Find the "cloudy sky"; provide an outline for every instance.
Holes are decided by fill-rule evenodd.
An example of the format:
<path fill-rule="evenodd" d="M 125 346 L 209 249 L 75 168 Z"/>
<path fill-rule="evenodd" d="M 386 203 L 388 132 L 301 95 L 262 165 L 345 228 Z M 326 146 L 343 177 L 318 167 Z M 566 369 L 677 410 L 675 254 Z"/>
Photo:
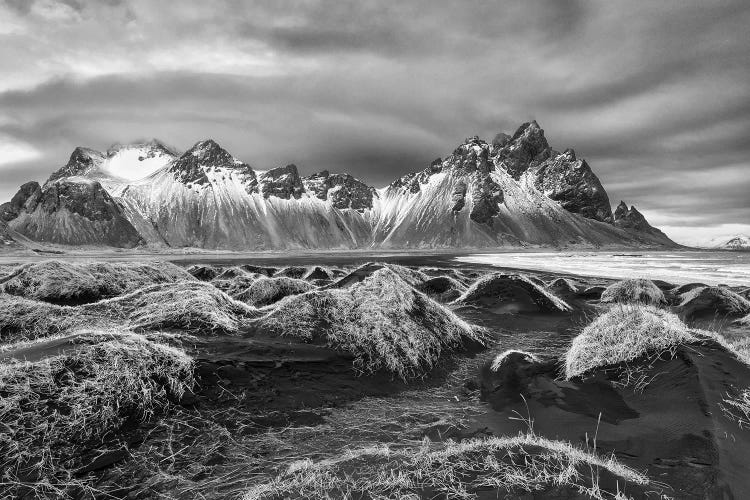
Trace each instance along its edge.
<path fill-rule="evenodd" d="M 320 170 L 347 171 L 378 187 L 449 152 L 465 137 L 475 135 L 489 139 L 499 131 L 512 132 L 521 122 L 536 118 L 554 148 L 574 147 L 602 179 L 614 206 L 621 199 L 635 205 L 677 241 L 689 243 L 750 231 L 750 3 L 745 0 L 715 2 L 678 0 L 593 2 L 568 0 L 470 1 L 293 1 L 39 0 L 0 0 L 0 200 L 8 200 L 24 180 L 42 180 L 63 164 L 77 144 L 105 150 L 110 144 L 155 137 L 182 150 L 205 137 L 212 137 L 236 156 L 262 170 L 294 161 L 304 174 Z"/>

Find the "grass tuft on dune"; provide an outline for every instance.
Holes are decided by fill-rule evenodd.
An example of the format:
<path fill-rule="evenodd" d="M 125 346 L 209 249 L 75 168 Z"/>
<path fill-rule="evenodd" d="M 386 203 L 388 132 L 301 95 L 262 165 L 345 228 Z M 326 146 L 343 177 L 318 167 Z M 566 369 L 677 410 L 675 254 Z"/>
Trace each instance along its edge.
<path fill-rule="evenodd" d="M 259 326 L 282 335 L 299 337 L 311 342 L 320 342 L 353 355 L 355 369 L 367 373 L 385 370 L 395 374 L 405 380 L 423 375 L 434 367 L 443 352 L 462 347 L 466 342 L 484 342 L 484 332 L 461 319 L 450 310 L 417 291 L 398 274 L 386 266 L 374 272 L 362 280 L 344 288 L 316 290 L 282 299 L 268 314 L 259 320 Z"/>
<path fill-rule="evenodd" d="M 420 447 L 395 449 L 385 445 L 347 451 L 342 456 L 316 462 L 304 460 L 290 464 L 287 470 L 269 482 L 256 485 L 246 492 L 243 500 L 268 500 L 288 498 L 419 498 L 423 496 L 471 499 L 478 498 L 478 493 L 494 489 L 500 494 L 521 496 L 526 493 L 567 490 L 592 499 L 629 498 L 621 492 L 629 485 L 646 486 L 650 480 L 642 474 L 621 464 L 613 457 L 600 457 L 594 453 L 577 448 L 566 442 L 549 440 L 529 433 L 511 437 L 476 438 L 457 443 L 450 441 L 440 444 L 425 440 Z M 617 481 L 620 491 L 607 492 L 600 489 L 599 478 L 602 473 Z"/>
<path fill-rule="evenodd" d="M 185 281 L 173 283 L 152 285 L 124 295 L 94 303 L 75 306 L 61 306 L 0 293 L 0 339 L 20 340 L 46 337 L 85 327 L 130 329 L 139 331 L 172 330 L 198 334 L 237 333 L 253 318 L 259 316 L 256 309 L 227 295 L 210 284 L 198 281 Z"/>
<path fill-rule="evenodd" d="M 257 316 L 256 309 L 232 298 L 208 283 L 194 281 L 155 285 L 118 297 L 81 307 L 82 311 L 110 317 L 115 316 L 121 319 L 127 327 L 136 330 L 147 330 L 174 329 L 192 333 L 236 333 L 245 325 L 248 320 Z"/>
<path fill-rule="evenodd" d="M 10 496 L 60 497 L 68 486 L 75 483 L 75 473 L 106 452 L 123 447 L 117 440 L 117 434 L 124 426 L 137 424 L 152 417 L 193 386 L 193 360 L 182 351 L 149 341 L 139 335 L 127 332 L 107 333 L 96 331 L 81 331 L 72 336 L 68 346 L 57 354 L 34 362 L 11 360 L 0 365 L 0 455 L 0 467 L 4 489 Z M 23 343 L 26 349 L 36 344 L 41 348 L 47 340 Z"/>
<path fill-rule="evenodd" d="M 271 278 L 261 277 L 253 282 L 244 290 L 233 295 L 235 299 L 246 303 L 256 307 L 263 307 L 277 302 L 286 296 L 295 295 L 313 290 L 315 286 L 305 280 L 286 277 L 275 277 Z"/>
<path fill-rule="evenodd" d="M 567 379 L 579 376 L 597 368 L 634 360 L 648 353 L 665 351 L 679 345 L 699 340 L 676 315 L 649 305 L 635 304 L 621 304 L 612 308 L 598 317 L 581 332 L 573 341 L 566 355 L 565 364 L 565 373 Z"/>
<path fill-rule="evenodd" d="M 725 287 L 712 287 L 701 287 L 695 288 L 681 295 L 681 303 L 677 306 L 680 313 L 688 317 L 699 315 L 742 315 L 750 313 L 750 301 L 740 295 Z"/>
<path fill-rule="evenodd" d="M 501 273 L 492 273 L 478 279 L 459 297 L 454 302 L 458 304 L 469 304 L 489 299 L 495 299 L 512 302 L 519 299 L 520 294 L 526 294 L 543 311 L 567 312 L 573 309 L 564 301 L 545 289 L 525 275 Z"/>
<path fill-rule="evenodd" d="M 192 276 L 185 270 L 168 262 L 157 262 L 144 264 L 128 262 L 116 263 L 104 262 L 78 263 L 55 260 L 49 260 L 36 263 L 25 264 L 17 267 L 8 275 L 0 279 L 0 292 L 32 299 L 56 303 L 82 303 L 91 302 L 129 292 L 139 288 L 157 283 L 170 283 L 182 280 L 193 280 Z"/>
<path fill-rule="evenodd" d="M 663 292 L 656 284 L 649 280 L 645 279 L 629 279 L 614 283 L 606 288 L 601 295 L 601 302 L 606 303 L 637 303 L 657 306 L 666 304 L 667 302 Z"/>

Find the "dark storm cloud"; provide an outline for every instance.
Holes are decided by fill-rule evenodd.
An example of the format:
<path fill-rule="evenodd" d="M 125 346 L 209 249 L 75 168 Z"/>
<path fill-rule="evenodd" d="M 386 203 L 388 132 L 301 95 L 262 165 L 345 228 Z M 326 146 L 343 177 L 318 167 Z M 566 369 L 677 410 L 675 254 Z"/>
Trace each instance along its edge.
<path fill-rule="evenodd" d="M 750 224 L 750 63 L 750 38 L 743 35 L 750 23 L 750 6 L 745 2 L 632 2 L 538 1 L 516 2 L 363 1 L 153 2 L 142 0 L 85 1 L 4 0 L 7 16 L 0 15 L 0 59 L 8 70 L 0 81 L 0 148 L 5 141 L 6 158 L 0 158 L 0 197 L 6 199 L 25 178 L 43 179 L 65 161 L 76 144 L 105 149 L 111 143 L 155 136 L 182 149 L 205 137 L 213 137 L 239 157 L 262 169 L 293 162 L 306 174 L 321 169 L 347 171 L 379 186 L 450 152 L 462 138 L 477 134 L 489 139 L 498 131 L 512 132 L 521 122 L 537 118 L 554 148 L 574 147 L 600 176 L 614 204 L 622 198 L 637 205 L 654 223 L 667 225 L 675 237 L 698 228 L 717 228 L 722 224 Z"/>

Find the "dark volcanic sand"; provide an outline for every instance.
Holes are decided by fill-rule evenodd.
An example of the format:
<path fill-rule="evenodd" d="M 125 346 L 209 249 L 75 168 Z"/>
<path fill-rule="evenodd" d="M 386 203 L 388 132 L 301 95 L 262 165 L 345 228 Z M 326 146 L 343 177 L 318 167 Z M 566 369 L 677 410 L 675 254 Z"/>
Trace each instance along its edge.
<path fill-rule="evenodd" d="M 468 305 L 455 310 L 461 317 L 490 329 L 493 341 L 487 350 L 450 356 L 427 379 L 406 384 L 384 374 L 360 376 L 352 371 L 351 359 L 328 349 L 283 338 L 264 337 L 201 337 L 183 341 L 182 346 L 197 359 L 200 388 L 185 399 L 185 408 L 143 437 L 144 441 L 134 452 L 134 459 L 99 473 L 99 486 L 118 496 L 136 498 L 156 497 L 159 493 L 184 498 L 225 498 L 284 469 L 293 460 L 303 458 L 317 460 L 338 455 L 343 450 L 385 442 L 393 446 L 415 446 L 425 435 L 434 440 L 474 436 L 515 434 L 528 429 L 528 423 L 518 420 L 519 415 L 530 418 L 537 434 L 591 448 L 616 455 L 623 463 L 645 472 L 651 478 L 664 483 L 662 492 L 675 498 L 750 498 L 750 434 L 722 415 L 719 404 L 729 391 L 750 386 L 750 370 L 719 349 L 711 346 L 679 349 L 674 359 L 654 360 L 643 369 L 654 379 L 641 390 L 619 387 L 606 372 L 584 382 L 565 382 L 560 375 L 561 364 L 553 362 L 563 355 L 572 339 L 597 313 L 597 294 L 585 298 L 568 293 L 557 294 L 574 308 L 572 313 L 500 313 Z M 498 269 L 480 265 L 457 264 L 451 255 L 415 256 L 318 255 L 231 260 L 203 258 L 177 265 L 208 264 L 224 267 L 246 264 L 281 269 L 292 266 L 351 268 L 373 260 L 404 265 L 457 270 L 478 276 Z M 495 390 L 492 380 L 482 379 L 482 367 L 508 348 L 532 352 L 550 363 L 522 379 L 515 388 Z M 0 353 L 0 357 L 29 358 L 46 355 L 60 346 L 40 344 L 38 352 Z M 583 288 L 610 284 L 610 279 L 570 277 Z M 713 320 L 710 326 L 728 329 L 734 337 L 746 335 L 747 328 L 730 327 L 730 322 Z M 562 274 L 522 272 L 549 282 Z M 172 474 L 169 479 L 154 480 L 156 469 Z M 546 498 L 541 493 L 527 498 Z"/>

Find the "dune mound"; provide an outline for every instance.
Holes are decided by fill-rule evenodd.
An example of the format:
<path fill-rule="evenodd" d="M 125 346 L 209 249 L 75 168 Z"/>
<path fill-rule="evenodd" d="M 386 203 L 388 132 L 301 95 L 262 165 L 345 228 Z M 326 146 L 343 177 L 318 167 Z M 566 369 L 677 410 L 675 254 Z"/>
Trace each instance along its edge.
<path fill-rule="evenodd" d="M 307 272 L 304 276 L 305 280 L 313 281 L 320 280 L 328 280 L 332 279 L 332 274 L 327 270 L 319 266 L 316 266 L 307 271 Z"/>
<path fill-rule="evenodd" d="M 274 276 L 279 277 L 287 277 L 297 279 L 302 279 L 305 275 L 307 273 L 307 269 L 305 267 L 297 266 L 290 266 L 277 271 Z"/>
<path fill-rule="evenodd" d="M 606 288 L 604 286 L 594 285 L 585 288 L 577 293 L 577 296 L 584 299 L 593 300 L 600 300 L 602 295 Z"/>
<path fill-rule="evenodd" d="M 247 264 L 242 264 L 244 265 L 238 266 L 243 270 L 251 274 L 258 274 L 268 276 L 272 276 L 276 273 L 277 269 L 273 267 L 269 267 L 259 266 Z"/>
<path fill-rule="evenodd" d="M 6 341 L 10 340 L 14 341 L 26 339 L 33 339 L 55 335 L 75 329 L 85 327 L 102 326 L 111 323 L 106 319 L 92 314 L 88 314 L 79 307 L 63 306 L 6 294 L 0 294 L 0 340 Z"/>
<path fill-rule="evenodd" d="M 227 295 L 210 284 L 198 281 L 191 281 L 147 286 L 131 293 L 94 303 L 75 306 L 63 306 L 12 296 L 0 294 L 0 334 L 1 339 L 33 339 L 71 331 L 83 327 L 121 327 L 140 331 L 153 330 L 176 330 L 199 334 L 236 333 L 251 319 L 258 316 L 256 309 Z"/>
<path fill-rule="evenodd" d="M 241 301 L 256 307 L 263 307 L 275 303 L 285 297 L 302 293 L 307 292 L 315 288 L 312 284 L 304 280 L 285 277 L 279 277 L 267 278 L 263 277 L 253 281 L 251 285 L 241 292 L 234 294 L 234 298 Z"/>
<path fill-rule="evenodd" d="M 645 279 L 628 279 L 611 284 L 604 290 L 601 296 L 601 302 L 606 303 L 637 303 L 655 305 L 662 305 L 667 303 L 665 296 L 661 289 L 652 281 Z"/>
<path fill-rule="evenodd" d="M 265 278 L 265 275 L 244 273 L 244 274 L 229 278 L 223 279 L 214 279 L 209 283 L 218 289 L 234 298 L 245 291 L 249 287 L 258 279 Z"/>
<path fill-rule="evenodd" d="M 236 333 L 252 318 L 257 316 L 256 309 L 232 298 L 210 284 L 196 281 L 169 284 L 153 285 L 129 294 L 81 307 L 82 312 L 120 319 L 131 328 L 137 330 L 160 330 L 164 329 L 203 334 L 226 333 Z"/>
<path fill-rule="evenodd" d="M 282 299 L 272 311 L 258 321 L 259 328 L 282 335 L 300 337 L 312 342 L 318 342 L 353 355 L 355 370 L 368 373 L 385 370 L 407 379 L 423 375 L 433 368 L 444 351 L 460 348 L 466 341 L 483 342 L 483 333 L 457 316 L 449 310 L 413 288 L 395 272 L 388 268 L 381 268 L 363 279 L 346 287 L 316 290 Z"/>
<path fill-rule="evenodd" d="M 170 283 L 182 280 L 193 280 L 192 276 L 184 269 L 167 262 L 158 262 L 143 264 L 127 262 L 119 263 L 77 263 L 53 260 L 35 263 L 25 264 L 16 268 L 11 274 L 0 280 L 0 291 L 13 295 L 60 304 L 76 304 L 92 302 L 132 291 L 142 287 L 158 283 Z"/>
<path fill-rule="evenodd" d="M 495 308 L 502 312 L 530 312 L 535 311 L 558 312 L 567 312 L 572 309 L 566 302 L 544 289 L 524 275 L 517 274 L 493 273 L 479 279 L 468 288 L 460 297 L 455 300 L 453 304 L 463 304 L 478 305 Z"/>
<path fill-rule="evenodd" d="M 460 442 L 432 443 L 425 441 L 421 447 L 391 449 L 387 445 L 347 451 L 344 455 L 315 463 L 309 460 L 292 463 L 287 470 L 272 480 L 252 487 L 244 496 L 244 500 L 265 500 L 289 498 L 476 498 L 525 498 L 545 493 L 551 498 L 589 498 L 603 500 L 609 498 L 627 498 L 620 491 L 643 493 L 650 482 L 646 476 L 619 463 L 613 456 L 604 458 L 561 441 L 552 441 L 529 433 L 511 437 L 476 438 Z M 600 472 L 595 476 L 590 473 L 595 469 Z"/>
<path fill-rule="evenodd" d="M 128 456 L 118 436 L 121 429 L 142 423 L 165 409 L 193 386 L 193 360 L 182 351 L 146 340 L 142 336 L 130 333 L 103 333 L 89 330 L 70 338 L 71 349 L 33 362 L 6 360 L 0 367 L 0 425 L 3 429 L 0 445 L 0 461 L 3 465 L 3 491 L 11 497 L 64 497 L 66 489 L 75 487 L 78 476 Z"/>
<path fill-rule="evenodd" d="M 221 269 L 214 266 L 208 265 L 196 264 L 187 268 L 187 272 L 197 279 L 204 281 L 210 281 L 217 277 L 221 273 Z"/>
<path fill-rule="evenodd" d="M 415 287 L 420 291 L 442 302 L 449 302 L 458 298 L 467 288 L 462 283 L 451 277 L 447 276 L 437 276 L 429 279 Z"/>
<path fill-rule="evenodd" d="M 568 379 L 582 375 L 596 368 L 634 360 L 649 353 L 660 353 L 679 345 L 699 340 L 675 314 L 650 306 L 635 304 L 625 304 L 613 308 L 599 316 L 574 339 L 565 357 L 565 374 Z"/>
<path fill-rule="evenodd" d="M 556 293 L 565 294 L 574 294 L 578 293 L 579 289 L 579 284 L 573 280 L 566 278 L 558 278 L 553 280 L 545 286 L 549 289 Z"/>
<path fill-rule="evenodd" d="M 677 308 L 679 312 L 687 317 L 706 315 L 740 316 L 750 313 L 750 301 L 740 295 L 725 287 L 704 287 L 702 288 L 695 288 L 681 295 L 681 301 Z"/>
<path fill-rule="evenodd" d="M 215 281 L 227 280 L 231 280 L 240 277 L 251 275 L 251 273 L 238 266 L 232 266 L 224 269 L 217 275 L 212 279 Z"/>
<path fill-rule="evenodd" d="M 362 281 L 381 269 L 386 269 L 402 278 L 405 282 L 411 286 L 416 287 L 429 279 L 429 276 L 418 270 L 411 269 L 401 265 L 373 262 L 369 262 L 360 266 L 339 279 L 329 286 L 332 288 L 344 288 Z"/>

